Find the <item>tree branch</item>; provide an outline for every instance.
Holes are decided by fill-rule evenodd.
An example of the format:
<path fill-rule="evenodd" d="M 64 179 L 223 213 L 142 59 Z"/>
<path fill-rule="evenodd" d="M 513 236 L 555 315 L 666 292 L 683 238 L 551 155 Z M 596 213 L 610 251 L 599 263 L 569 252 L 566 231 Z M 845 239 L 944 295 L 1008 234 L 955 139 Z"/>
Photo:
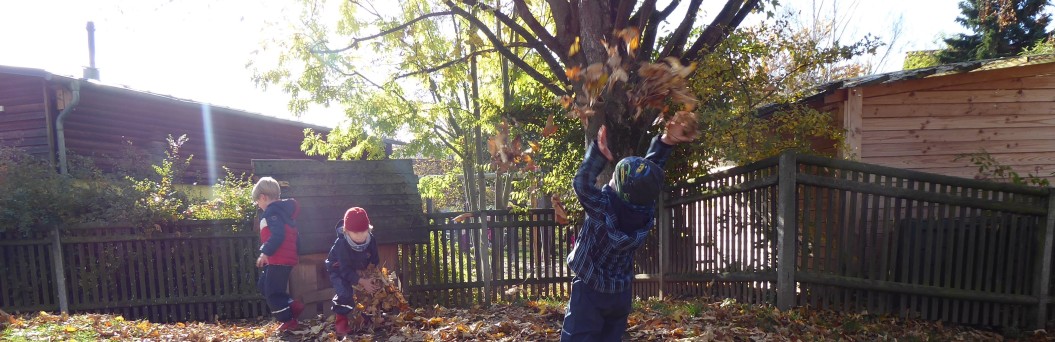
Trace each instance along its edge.
<path fill-rule="evenodd" d="M 638 11 L 630 17 L 629 22 L 634 23 L 635 26 L 643 31 L 647 20 L 652 14 L 655 10 L 655 6 L 656 0 L 646 0 L 641 6 Z"/>
<path fill-rule="evenodd" d="M 726 5 L 690 48 L 683 54 L 683 59 L 689 61 L 698 59 L 703 51 L 711 52 L 723 40 L 728 37 L 728 33 L 740 25 L 743 20 L 758 4 L 759 0 L 740 0 L 729 0 Z"/>
<path fill-rule="evenodd" d="M 499 38 L 483 23 L 477 18 L 463 9 L 457 6 L 450 0 L 445 0 L 446 4 L 458 15 L 464 18 L 479 31 L 483 33 L 498 51 L 515 65 L 522 70 L 557 96 L 562 96 L 567 94 L 566 90 L 556 84 L 523 60 L 509 49 L 505 48 Z M 564 76 L 562 71 L 558 77 Z"/>
<path fill-rule="evenodd" d="M 647 21 L 642 29 L 642 36 L 638 58 L 640 60 L 646 60 L 651 57 L 656 41 L 658 34 L 658 25 L 666 19 L 680 3 L 680 0 L 673 0 L 661 12 L 650 11 L 651 15 L 647 17 L 642 17 L 640 21 Z"/>
<path fill-rule="evenodd" d="M 489 5 L 473 0 L 462 0 L 463 3 L 472 6 L 477 6 L 487 11 L 491 12 L 504 24 L 526 40 L 539 52 L 539 55 L 551 70 L 551 71 L 561 84 L 570 84 L 564 73 L 564 67 L 546 50 L 547 46 L 534 35 L 515 21 L 505 14 Z M 497 47 L 502 45 L 499 39 L 499 43 L 494 43 Z"/>
<path fill-rule="evenodd" d="M 637 1 L 635 0 L 621 0 L 616 7 L 615 16 L 613 25 L 613 29 L 617 31 L 622 29 L 626 27 L 629 21 L 632 10 Z"/>
<path fill-rule="evenodd" d="M 572 13 L 572 6 L 568 0 L 546 0 L 550 7 L 551 14 L 554 21 L 555 31 L 555 37 L 563 48 L 557 52 L 561 59 L 570 62 L 567 49 L 579 34 L 579 30 L 577 21 L 573 20 Z"/>
<path fill-rule="evenodd" d="M 383 36 L 402 30 L 418 22 L 432 17 L 450 15 L 455 14 L 451 11 L 444 11 L 440 12 L 437 12 L 425 14 L 399 25 L 370 36 L 353 38 L 351 43 L 349 43 L 346 47 L 337 49 L 323 49 L 319 50 L 313 49 L 312 52 L 317 53 L 340 53 L 357 47 L 360 42 L 371 40 Z"/>
<path fill-rule="evenodd" d="M 397 75 L 393 78 L 394 80 L 417 75 L 435 72 L 444 69 L 453 65 L 467 61 L 470 58 L 488 53 L 497 52 L 499 49 L 493 48 L 491 49 L 485 49 L 472 52 L 457 59 L 448 61 L 439 65 L 407 73 Z M 530 44 L 524 43 L 513 43 L 505 47 L 507 48 L 512 47 L 531 47 Z"/>
<path fill-rule="evenodd" d="M 540 23 L 530 11 L 525 1 L 526 0 L 513 0 L 514 5 L 514 9 L 517 14 L 544 44 L 549 49 L 555 51 L 559 51 L 566 48 L 544 27 Z"/>
<path fill-rule="evenodd" d="M 658 59 L 673 55 L 680 55 L 684 48 L 695 22 L 696 15 L 702 3 L 702 0 L 691 0 L 683 20 L 676 30 L 673 33 L 660 54 Z M 735 1 L 729 0 L 728 4 Z"/>
<path fill-rule="evenodd" d="M 434 125 L 434 132 L 436 132 L 439 139 L 443 144 L 447 146 L 448 149 L 456 154 L 460 158 L 464 160 L 466 157 L 465 153 L 459 149 L 456 145 L 452 144 L 444 135 L 440 133 Z"/>

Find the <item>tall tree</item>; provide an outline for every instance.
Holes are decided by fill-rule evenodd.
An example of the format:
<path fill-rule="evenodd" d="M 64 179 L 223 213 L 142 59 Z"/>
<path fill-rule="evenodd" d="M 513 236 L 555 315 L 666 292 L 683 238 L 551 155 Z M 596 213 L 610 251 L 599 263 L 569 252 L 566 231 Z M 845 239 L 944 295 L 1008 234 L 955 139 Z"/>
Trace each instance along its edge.
<path fill-rule="evenodd" d="M 396 42 L 409 36 L 440 35 L 433 27 L 443 22 L 460 21 L 473 33 L 464 36 L 479 43 L 451 45 L 452 53 L 460 47 L 468 50 L 424 59 L 418 54 L 400 51 L 405 73 L 435 75 L 468 62 L 473 57 L 497 54 L 520 73 L 536 82 L 551 95 L 564 98 L 569 112 L 587 125 L 587 139 L 592 139 L 600 125 L 608 124 L 612 133 L 612 151 L 619 156 L 625 156 L 645 147 L 645 140 L 657 118 L 670 119 L 678 111 L 692 111 L 696 100 L 684 87 L 684 78 L 692 70 L 691 63 L 708 54 L 752 12 L 760 9 L 763 3 L 775 4 L 775 0 L 726 0 L 708 24 L 700 22 L 704 0 L 674 0 L 661 5 L 654 0 L 635 1 L 627 0 L 516 0 L 492 5 L 475 0 L 416 0 L 399 3 L 403 13 L 395 17 L 381 17 L 379 9 L 383 2 L 352 0 L 342 5 L 345 19 L 336 27 L 340 37 L 325 34 L 326 27 L 315 26 L 303 31 L 289 48 L 304 52 L 290 59 L 303 62 L 305 71 L 319 70 L 297 79 L 288 79 L 288 72 L 262 77 L 269 82 L 281 83 L 286 76 L 285 88 L 296 96 L 294 103 L 325 102 L 348 93 L 339 87 L 317 87 L 306 89 L 305 85 L 318 85 L 323 78 L 356 78 L 365 73 L 361 70 L 348 70 L 345 58 L 371 46 L 392 48 Z M 376 32 L 365 32 L 365 22 L 356 20 L 353 12 L 375 17 Z M 307 1 L 306 8 L 317 12 L 321 1 Z M 406 48 L 417 48 L 425 41 L 413 40 Z M 492 26 L 495 20 L 503 25 L 499 31 Z M 374 82 L 383 88 L 386 82 Z"/>
<path fill-rule="evenodd" d="M 971 33 L 959 34 L 944 40 L 948 47 L 938 53 L 938 61 L 946 63 L 1013 56 L 1046 38 L 1049 34 L 1048 27 L 1051 21 L 1051 14 L 1044 11 L 1051 5 L 1050 0 L 963 0 L 958 4 L 962 14 L 955 20 L 961 25 L 971 31 Z"/>

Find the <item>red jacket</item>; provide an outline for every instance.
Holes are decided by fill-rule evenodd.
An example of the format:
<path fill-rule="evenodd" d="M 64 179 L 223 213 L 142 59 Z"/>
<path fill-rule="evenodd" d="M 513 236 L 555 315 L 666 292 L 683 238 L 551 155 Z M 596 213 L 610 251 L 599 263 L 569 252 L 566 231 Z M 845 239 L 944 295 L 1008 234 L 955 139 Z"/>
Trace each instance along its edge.
<path fill-rule="evenodd" d="M 295 266 L 298 261 L 298 231 L 295 220 L 299 213 L 299 205 L 294 199 L 283 199 L 269 204 L 264 211 L 260 226 L 261 243 L 260 252 L 268 256 L 268 264 Z"/>

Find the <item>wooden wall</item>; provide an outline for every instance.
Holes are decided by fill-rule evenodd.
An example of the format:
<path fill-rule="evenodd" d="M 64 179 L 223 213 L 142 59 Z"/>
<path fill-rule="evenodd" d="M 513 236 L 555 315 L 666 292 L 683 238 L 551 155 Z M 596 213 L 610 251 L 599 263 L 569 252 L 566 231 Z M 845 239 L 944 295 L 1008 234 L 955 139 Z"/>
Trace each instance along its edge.
<path fill-rule="evenodd" d="M 206 148 L 207 136 L 202 104 L 198 103 L 111 87 L 92 85 L 83 87 L 80 103 L 66 121 L 66 147 L 76 153 L 111 157 L 95 159 L 100 166 L 107 168 L 113 166 L 112 158 L 124 157 L 128 140 L 137 148 L 151 153 L 154 158 L 162 158 L 167 148 L 166 137 L 171 134 L 175 139 L 186 133 L 188 140 L 180 150 L 182 157 L 193 156 L 186 180 L 207 184 L 209 154 Z M 221 166 L 226 166 L 236 173 L 252 174 L 251 159 L 324 159 L 317 157 L 308 157 L 300 149 L 304 129 L 311 126 L 302 123 L 241 112 L 221 107 L 210 107 L 214 149 L 211 157 L 215 158 L 217 176 L 224 176 Z"/>
<path fill-rule="evenodd" d="M 836 120 L 848 130 L 847 149 L 860 148 L 856 159 L 868 163 L 961 177 L 974 177 L 979 169 L 966 158 L 956 159 L 962 155 L 986 151 L 1000 164 L 1009 166 L 1022 175 L 1034 173 L 1055 181 L 1050 175 L 1055 171 L 1055 63 L 1048 63 L 892 82 L 886 84 L 841 90 L 827 99 L 827 105 L 840 104 Z M 859 132 L 857 137 L 849 132 Z"/>
<path fill-rule="evenodd" d="M 109 172 L 122 159 L 129 159 L 129 146 L 143 154 L 149 154 L 143 164 L 155 164 L 163 158 L 168 147 L 166 139 L 169 134 L 176 138 L 185 134 L 188 139 L 181 149 L 182 157 L 194 155 L 183 181 L 210 185 L 208 158 L 213 157 L 217 177 L 225 176 L 222 166 L 226 166 L 236 173 L 252 173 L 251 159 L 325 159 L 305 155 L 300 148 L 306 127 L 325 134 L 328 128 L 254 114 L 223 107 L 210 106 L 213 150 L 207 150 L 206 124 L 201 103 L 118 87 L 82 81 L 80 100 L 65 121 L 66 148 L 73 153 L 92 157 L 97 166 Z M 68 78 L 52 76 L 0 72 L 0 145 L 17 147 L 43 158 L 54 158 L 57 144 L 54 121 L 72 99 Z"/>
<path fill-rule="evenodd" d="M 252 160 L 257 177 L 270 176 L 283 183 L 282 198 L 295 198 L 302 207 L 298 221 L 300 236 L 300 254 L 327 253 L 336 237 L 335 226 L 348 208 L 357 206 L 366 209 L 374 229 L 374 234 L 380 244 L 407 243 L 422 243 L 427 241 L 427 232 L 421 197 L 417 190 L 418 178 L 413 172 L 412 161 L 405 159 L 389 160 L 335 161 L 291 160 Z"/>
<path fill-rule="evenodd" d="M 45 81 L 38 77 L 26 76 L 11 74 L 0 74 L 0 105 L 3 109 L 0 113 L 0 145 L 19 147 L 34 155 L 46 157 L 51 149 L 47 123 L 46 108 Z"/>

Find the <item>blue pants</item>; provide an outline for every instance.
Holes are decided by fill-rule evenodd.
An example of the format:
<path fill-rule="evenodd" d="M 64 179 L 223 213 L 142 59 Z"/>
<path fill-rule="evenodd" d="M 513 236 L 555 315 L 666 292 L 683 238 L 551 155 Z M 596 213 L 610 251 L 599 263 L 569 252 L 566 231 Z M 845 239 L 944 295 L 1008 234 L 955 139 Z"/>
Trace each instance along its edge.
<path fill-rule="evenodd" d="M 353 296 L 354 295 L 354 291 L 350 285 L 345 283 L 338 277 L 331 276 L 331 281 L 336 293 L 332 300 L 333 304 L 332 309 L 333 312 L 340 315 L 345 315 L 354 309 L 356 303 Z"/>
<path fill-rule="evenodd" d="M 595 291 L 579 278 L 575 277 L 573 281 L 571 295 L 561 331 L 561 341 L 620 341 L 626 329 L 628 316 L 631 311 L 632 290 L 628 289 L 620 293 L 609 294 Z"/>
<path fill-rule="evenodd" d="M 292 311 L 290 305 L 292 301 L 291 297 L 288 292 L 288 284 L 292 266 L 278 265 L 265 265 L 258 281 L 258 287 L 263 295 L 268 306 L 273 316 L 280 322 L 285 322 L 292 319 Z"/>

